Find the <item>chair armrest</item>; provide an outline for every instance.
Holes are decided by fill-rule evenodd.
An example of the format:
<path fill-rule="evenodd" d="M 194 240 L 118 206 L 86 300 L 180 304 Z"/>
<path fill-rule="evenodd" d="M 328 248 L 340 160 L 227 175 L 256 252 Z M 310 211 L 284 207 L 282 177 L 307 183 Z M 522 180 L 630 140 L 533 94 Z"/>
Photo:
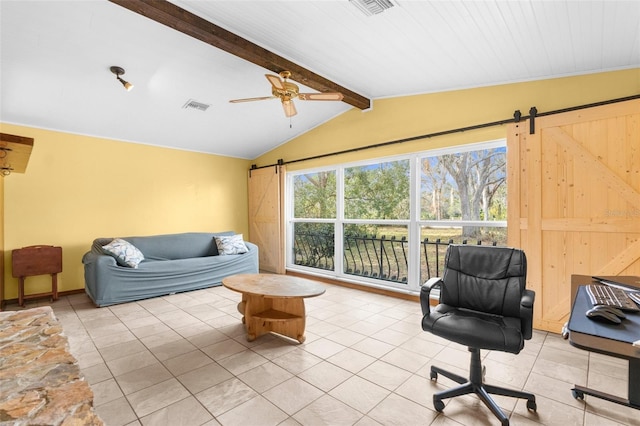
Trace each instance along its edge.
<path fill-rule="evenodd" d="M 443 282 L 440 277 L 431 277 L 421 288 L 420 299 L 421 307 L 423 315 L 425 315 L 430 312 L 430 293 L 433 288 L 436 288 L 441 286 Z"/>
<path fill-rule="evenodd" d="M 521 299 L 520 304 L 521 331 L 525 340 L 529 340 L 532 336 L 533 324 L 533 307 L 535 299 L 535 292 L 531 290 L 525 290 Z"/>
<path fill-rule="evenodd" d="M 535 292 L 531 290 L 525 290 L 520 303 L 522 308 L 532 309 L 533 307 L 534 302 L 535 298 Z"/>

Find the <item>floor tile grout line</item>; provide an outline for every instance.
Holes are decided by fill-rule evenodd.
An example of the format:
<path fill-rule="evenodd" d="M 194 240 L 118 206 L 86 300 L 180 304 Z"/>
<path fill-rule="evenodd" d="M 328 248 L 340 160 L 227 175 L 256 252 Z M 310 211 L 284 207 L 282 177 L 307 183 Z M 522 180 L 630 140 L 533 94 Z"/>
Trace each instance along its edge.
<path fill-rule="evenodd" d="M 338 368 L 342 368 L 339 358 L 329 360 L 334 356 L 347 349 L 353 350 L 360 354 L 368 356 L 372 356 L 373 360 L 364 367 L 359 367 L 348 370 L 349 378 L 357 377 L 381 387 L 387 392 L 386 397 L 376 403 L 365 413 L 360 418 L 366 417 L 387 398 L 392 394 L 400 398 L 407 399 L 402 393 L 398 393 L 401 386 L 413 379 L 419 382 L 424 382 L 427 378 L 419 372 L 423 369 L 428 367 L 429 363 L 439 362 L 444 351 L 448 348 L 455 350 L 460 349 L 450 343 L 441 346 L 436 352 L 431 354 L 427 361 L 418 368 L 414 370 L 405 370 L 410 374 L 399 385 L 395 385 L 394 389 L 389 389 L 384 386 L 361 375 L 364 369 L 376 362 L 387 362 L 383 359 L 388 354 L 399 349 L 403 350 L 408 353 L 422 354 L 411 346 L 403 347 L 404 344 L 413 340 L 422 335 L 419 331 L 412 335 L 409 328 L 402 323 L 406 322 L 411 323 L 411 313 L 405 316 L 402 313 L 391 313 L 393 309 L 399 309 L 399 305 L 404 307 L 405 303 L 395 303 L 385 304 L 386 308 L 381 310 L 379 309 L 366 317 L 375 323 L 377 317 L 381 319 L 385 318 L 383 321 L 385 325 L 381 327 L 376 331 L 365 334 L 360 333 L 365 337 L 355 342 L 347 340 L 340 341 L 340 339 L 334 340 L 326 336 L 331 336 L 331 334 L 323 334 L 315 336 L 315 340 L 325 339 L 343 347 L 340 351 L 328 356 L 322 355 L 319 356 L 307 351 L 302 346 L 301 349 L 319 359 L 319 363 L 325 362 Z M 102 313 L 88 310 L 81 314 L 83 309 L 88 309 L 87 303 L 81 303 L 75 299 L 65 300 L 66 304 L 59 306 L 66 315 L 70 310 L 74 314 L 66 319 L 71 323 L 79 325 L 83 333 L 78 333 L 78 344 L 82 344 L 81 342 L 88 339 L 94 351 L 98 353 L 102 362 L 100 364 L 108 371 L 109 379 L 113 379 L 128 405 L 139 421 L 141 421 L 133 409 L 120 384 L 115 378 L 113 371 L 109 366 L 103 357 L 102 350 L 115 344 L 106 345 L 99 349 L 96 345 L 98 339 L 106 337 L 102 343 L 109 343 L 108 334 L 101 335 L 98 326 L 102 317 L 108 317 Z M 595 357 L 587 352 L 576 351 L 571 347 L 564 348 L 561 340 L 553 334 L 536 330 L 533 338 L 529 345 L 525 341 L 525 350 L 530 346 L 535 345 L 535 351 L 529 353 L 534 356 L 531 366 L 526 371 L 526 375 L 524 379 L 522 389 L 526 389 L 534 375 L 536 366 L 542 361 L 553 362 L 553 357 L 562 355 L 569 356 L 577 355 L 580 363 L 585 362 L 586 368 L 586 383 L 589 384 L 589 374 L 594 367 Z M 229 340 L 234 341 L 243 346 L 243 351 L 247 351 L 252 354 L 257 355 L 265 359 L 262 365 L 270 363 L 277 366 L 274 360 L 282 356 L 281 354 L 274 355 L 270 357 L 260 354 L 258 347 L 265 343 L 254 345 L 243 345 L 241 341 L 242 335 L 237 333 L 237 329 L 227 320 L 221 322 L 222 326 L 215 326 L 197 317 L 187 310 L 194 306 L 198 306 L 198 304 L 191 304 L 187 298 L 174 299 L 175 303 L 165 300 L 162 301 L 173 306 L 172 311 L 176 312 L 176 317 L 185 316 L 189 316 L 196 319 L 198 326 L 205 324 L 212 327 L 212 330 L 220 331 L 225 337 L 225 341 Z M 185 354 L 181 353 L 177 355 L 168 352 L 169 357 L 162 361 L 159 356 L 159 352 L 152 350 L 163 345 L 150 347 L 134 333 L 127 323 L 126 319 L 127 309 L 123 308 L 122 310 L 116 309 L 109 309 L 110 314 L 129 332 L 133 335 L 134 340 L 139 342 L 145 349 L 150 352 L 156 362 L 169 371 L 170 376 L 175 379 L 187 390 L 189 397 L 194 397 L 198 402 L 214 419 L 216 418 L 195 396 L 177 377 L 173 372 L 168 369 L 166 362 Z M 617 415 L 609 410 L 611 407 L 601 409 L 594 405 L 587 404 L 586 402 L 579 407 L 568 403 L 564 398 L 559 399 L 550 399 L 549 401 L 555 403 L 580 411 L 582 425 L 598 416 L 619 422 L 621 418 L 625 418 L 625 414 Z M 408 340 L 398 343 L 392 343 L 389 351 L 373 356 L 364 350 L 364 345 L 362 348 L 354 347 L 358 342 L 367 339 L 371 339 L 385 345 L 392 340 L 385 340 L 389 336 L 395 336 L 399 333 L 408 335 Z M 177 331 L 179 330 L 183 331 L 191 325 L 181 326 L 179 322 L 174 323 L 170 326 L 166 323 L 161 318 L 166 311 L 162 311 L 162 308 L 158 308 L 155 313 L 147 308 L 152 308 L 152 305 L 146 307 L 139 304 L 138 308 L 142 309 L 169 329 L 178 335 L 180 339 L 192 343 L 189 338 L 198 334 L 188 335 L 183 334 Z M 327 317 L 342 315 L 346 308 L 340 306 L 339 298 L 348 293 L 340 291 L 333 294 L 331 301 L 318 309 L 320 316 L 323 309 L 328 305 L 333 307 L 335 312 Z M 234 305 L 236 303 L 224 295 L 215 294 L 222 302 L 212 309 L 218 309 L 226 315 L 233 317 L 229 312 L 229 306 Z M 239 376 L 226 369 L 202 349 L 207 346 L 193 344 L 194 350 L 189 352 L 197 352 L 206 357 L 229 373 L 231 377 L 242 381 Z M 315 386 L 312 382 L 308 382 L 300 375 L 314 366 L 310 366 L 292 375 L 300 380 L 304 381 L 310 385 Z M 368 298 L 363 297 L 361 306 L 368 305 L 376 305 L 377 298 Z M 517 406 L 517 402 L 513 406 L 509 413 L 509 417 L 518 416 L 522 417 L 524 414 L 516 411 Z M 433 420 L 441 417 L 450 420 L 456 421 L 456 416 L 448 417 L 446 411 L 442 415 L 438 414 Z M 264 394 L 267 390 L 260 391 L 253 389 L 249 383 L 244 383 L 256 392 L 256 396 L 260 396 L 266 399 Z M 321 395 L 330 395 L 331 390 L 340 385 L 339 383 L 326 391 L 319 388 Z M 297 412 L 290 415 L 287 413 L 287 419 L 294 420 L 293 416 L 302 411 L 312 403 L 306 405 Z M 334 323 L 320 319 L 317 319 L 319 325 L 326 324 L 333 325 Z M 431 407 L 424 403 L 419 403 L 418 405 L 429 410 L 433 411 Z M 488 351 L 483 358 L 486 361 L 491 354 L 491 351 Z M 505 361 L 498 359 L 494 359 L 493 362 L 503 363 Z M 541 375 L 542 379 L 547 378 L 554 378 L 548 375 Z M 349 331 L 354 332 L 345 326 L 340 328 Z M 456 368 L 467 368 L 467 366 L 457 365 Z M 231 355 L 227 355 L 219 360 L 227 359 Z M 549 395 L 542 394 L 540 396 L 545 398 Z M 587 415 L 587 411 L 591 411 L 592 415 Z M 621 376 L 617 372 L 614 377 Z M 380 333 L 386 330 L 388 334 Z M 358 318 L 358 321 L 363 321 L 362 318 Z M 77 325 L 72 325 L 72 330 Z M 416 403 L 415 401 L 409 399 L 407 400 Z M 424 341 L 430 342 L 429 338 Z M 391 365 L 397 366 L 393 362 Z M 598 367 L 598 371 L 603 369 Z M 539 421 L 543 421 L 541 416 Z"/>

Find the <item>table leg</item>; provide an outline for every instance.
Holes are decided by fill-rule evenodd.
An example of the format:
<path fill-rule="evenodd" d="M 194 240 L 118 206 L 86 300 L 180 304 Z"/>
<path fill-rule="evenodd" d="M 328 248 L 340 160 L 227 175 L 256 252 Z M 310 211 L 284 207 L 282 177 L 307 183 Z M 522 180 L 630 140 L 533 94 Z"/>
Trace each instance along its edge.
<path fill-rule="evenodd" d="M 302 344 L 305 340 L 304 332 L 305 324 L 305 310 L 303 298 L 268 298 L 258 295 L 247 295 L 245 314 L 248 341 L 252 341 L 256 338 L 266 333 L 273 332 L 289 337 L 296 340 Z"/>
<path fill-rule="evenodd" d="M 294 298 L 285 298 L 273 299 L 273 309 L 279 311 L 289 314 L 291 318 L 281 321 L 273 322 L 271 326 L 273 331 L 296 340 L 300 343 L 303 343 L 306 339 L 304 335 L 306 320 L 306 316 L 304 299 L 299 297 Z"/>
<path fill-rule="evenodd" d="M 241 302 L 238 303 L 237 308 L 238 312 L 242 314 L 243 315 L 242 319 L 242 323 L 246 325 L 246 320 L 245 315 L 247 299 L 247 295 L 243 293 Z"/>
<path fill-rule="evenodd" d="M 266 328 L 264 323 L 259 315 L 271 308 L 270 299 L 266 299 L 261 296 L 243 294 L 243 300 L 246 295 L 244 318 L 247 332 L 247 340 L 250 342 L 254 340 L 261 335 L 270 332 L 270 330 Z"/>
<path fill-rule="evenodd" d="M 611 402 L 640 410 L 640 384 L 636 378 L 639 377 L 640 371 L 640 359 L 635 358 L 629 360 L 628 391 L 628 399 L 621 398 L 617 396 L 585 387 L 583 386 L 575 385 L 572 391 L 573 397 L 579 399 L 584 399 L 584 395 L 588 395 Z"/>
<path fill-rule="evenodd" d="M 52 300 L 55 301 L 58 299 L 57 277 L 57 273 L 53 273 L 52 276 Z"/>
<path fill-rule="evenodd" d="M 628 396 L 630 404 L 636 408 L 640 408 L 640 359 L 634 358 L 629 360 L 628 387 Z"/>
<path fill-rule="evenodd" d="M 25 278 L 26 277 L 22 276 L 17 280 L 19 281 L 18 286 L 18 300 L 19 306 L 24 307 L 24 288 Z"/>

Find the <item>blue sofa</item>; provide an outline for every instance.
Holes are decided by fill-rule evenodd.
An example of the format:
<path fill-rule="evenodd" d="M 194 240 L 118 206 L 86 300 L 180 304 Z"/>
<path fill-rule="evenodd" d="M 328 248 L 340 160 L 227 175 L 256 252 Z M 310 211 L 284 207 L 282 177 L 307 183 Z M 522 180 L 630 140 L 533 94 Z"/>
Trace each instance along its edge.
<path fill-rule="evenodd" d="M 85 281 L 85 291 L 98 307 L 220 285 L 223 278 L 231 275 L 243 273 L 258 273 L 258 246 L 245 241 L 248 252 L 241 254 L 219 254 L 214 236 L 231 236 L 234 232 L 209 233 L 195 232 L 150 236 L 122 237 L 138 249 L 144 256 L 144 260 L 135 268 L 120 265 L 113 256 L 105 252 L 103 247 L 111 242 L 114 238 L 98 238 L 94 240 L 90 251 L 84 254 L 83 258 Z"/>

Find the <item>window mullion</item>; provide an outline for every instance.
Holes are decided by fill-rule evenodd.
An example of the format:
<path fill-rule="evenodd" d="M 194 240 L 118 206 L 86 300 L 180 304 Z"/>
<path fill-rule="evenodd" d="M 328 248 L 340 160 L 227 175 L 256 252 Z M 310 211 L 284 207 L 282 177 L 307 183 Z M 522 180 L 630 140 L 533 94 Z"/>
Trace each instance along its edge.
<path fill-rule="evenodd" d="M 410 220 L 408 232 L 409 240 L 408 279 L 408 285 L 411 290 L 418 290 L 420 286 L 420 228 L 418 222 L 420 214 L 420 176 L 418 164 L 420 158 L 416 155 L 413 155 L 410 162 Z"/>
<path fill-rule="evenodd" d="M 344 167 L 343 166 L 336 168 L 336 198 L 337 196 L 336 205 L 336 214 L 334 238 L 334 244 L 335 250 L 334 255 L 335 273 L 338 275 L 342 275 L 344 270 L 343 265 L 344 260 L 343 251 L 344 238 L 343 234 L 344 230 Z"/>
<path fill-rule="evenodd" d="M 293 174 L 289 173 L 286 173 L 284 193 L 285 191 L 284 210 L 284 218 L 285 216 L 284 224 L 285 230 L 284 239 L 285 261 L 285 270 L 286 266 L 294 263 L 293 246 L 294 248 L 294 230 L 293 213 L 294 195 Z"/>

